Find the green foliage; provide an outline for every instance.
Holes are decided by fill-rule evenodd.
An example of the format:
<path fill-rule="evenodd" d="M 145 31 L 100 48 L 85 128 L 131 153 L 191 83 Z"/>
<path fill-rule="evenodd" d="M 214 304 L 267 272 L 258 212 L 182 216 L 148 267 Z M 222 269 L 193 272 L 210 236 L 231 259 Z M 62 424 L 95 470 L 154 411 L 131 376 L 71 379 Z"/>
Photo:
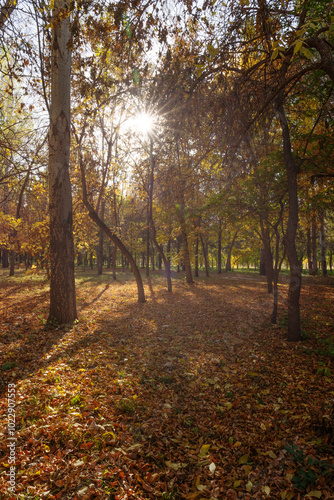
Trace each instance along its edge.
<path fill-rule="evenodd" d="M 332 338 L 329 338 L 325 339 L 318 339 L 318 343 L 321 344 L 321 347 L 317 348 L 315 352 L 320 355 L 326 357 L 330 357 L 328 358 L 334 359 L 334 339 Z M 325 376 L 331 376 L 329 375 L 331 374 L 327 375 Z"/>
<path fill-rule="evenodd" d="M 327 377 L 331 377 L 331 372 L 330 368 L 329 368 L 322 362 L 318 362 L 318 365 L 317 374 L 322 375 Z"/>
<path fill-rule="evenodd" d="M 136 403 L 134 400 L 127 398 L 122 398 L 119 402 L 117 406 L 123 413 L 128 414 L 134 414 L 136 410 Z"/>
<path fill-rule="evenodd" d="M 72 406 L 81 406 L 82 400 L 81 396 L 78 394 L 72 398 L 70 404 Z"/>
<path fill-rule="evenodd" d="M 318 477 L 322 477 L 329 473 L 331 473 L 333 469 L 326 461 L 322 461 L 309 456 L 307 457 L 301 449 L 297 447 L 297 445 L 293 444 L 285 446 L 285 450 L 289 453 L 291 457 L 299 466 L 294 476 L 291 481 L 297 489 L 304 491 L 306 490 L 308 486 L 313 485 L 316 481 Z"/>
<path fill-rule="evenodd" d="M 7 361 L 1 366 L 1 370 L 4 371 L 10 370 L 12 368 L 16 366 L 16 363 L 15 362 L 11 362 Z"/>

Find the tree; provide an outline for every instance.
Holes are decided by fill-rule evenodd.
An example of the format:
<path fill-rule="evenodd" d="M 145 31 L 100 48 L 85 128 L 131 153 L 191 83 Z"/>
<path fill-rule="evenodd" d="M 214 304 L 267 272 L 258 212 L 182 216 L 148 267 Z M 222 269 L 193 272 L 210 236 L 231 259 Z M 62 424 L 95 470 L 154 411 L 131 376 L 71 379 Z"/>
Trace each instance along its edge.
<path fill-rule="evenodd" d="M 71 118 L 70 111 L 71 67 L 71 52 L 69 47 L 70 37 L 70 22 L 67 4 L 65 0 L 55 0 L 52 18 L 51 67 L 51 92 L 50 115 L 49 150 L 49 161 L 48 165 L 49 179 L 50 246 L 50 269 L 51 273 L 50 288 L 50 305 L 48 323 L 55 321 L 60 324 L 71 323 L 77 318 L 75 288 L 72 198 L 69 170 Z"/>

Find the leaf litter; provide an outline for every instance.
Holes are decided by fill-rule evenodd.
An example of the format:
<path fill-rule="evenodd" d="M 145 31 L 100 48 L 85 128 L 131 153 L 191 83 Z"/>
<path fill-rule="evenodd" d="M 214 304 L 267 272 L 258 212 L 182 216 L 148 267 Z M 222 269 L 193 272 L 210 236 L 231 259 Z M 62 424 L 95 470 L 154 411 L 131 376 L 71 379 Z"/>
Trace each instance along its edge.
<path fill-rule="evenodd" d="M 278 326 L 270 325 L 271 300 L 262 281 L 223 276 L 200 279 L 190 288 L 181 280 L 175 280 L 173 295 L 167 292 L 160 276 L 153 276 L 145 284 L 148 301 L 144 304 L 137 304 L 135 283 L 131 280 L 110 282 L 106 274 L 101 282 L 94 280 L 80 283 L 77 290 L 80 321 L 72 327 L 45 329 L 48 296 L 44 283 L 31 281 L 31 286 L 6 280 L 1 285 L 2 310 L 1 351 L 1 400 L 0 493 L 8 499 L 7 383 L 16 383 L 16 498 L 81 499 L 197 499 L 334 498 L 333 421 L 333 357 L 329 354 L 334 347 L 333 308 L 334 291 L 332 287 L 314 284 L 304 286 L 301 301 L 305 339 L 299 344 L 286 343 L 284 310 L 287 286 L 281 285 L 280 307 L 281 315 Z"/>

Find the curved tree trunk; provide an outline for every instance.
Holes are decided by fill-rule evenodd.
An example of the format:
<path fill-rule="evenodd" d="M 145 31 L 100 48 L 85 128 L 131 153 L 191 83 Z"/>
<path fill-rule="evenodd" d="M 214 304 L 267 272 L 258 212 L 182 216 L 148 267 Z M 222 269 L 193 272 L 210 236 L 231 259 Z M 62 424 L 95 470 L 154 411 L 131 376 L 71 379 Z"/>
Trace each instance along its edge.
<path fill-rule="evenodd" d="M 80 150 L 79 152 L 79 162 L 81 174 L 82 188 L 82 194 L 83 202 L 89 213 L 90 218 L 99 226 L 117 247 L 122 252 L 122 256 L 126 257 L 129 262 L 137 284 L 138 298 L 138 303 L 143 303 L 146 301 L 145 296 L 141 275 L 139 270 L 132 255 L 122 242 L 105 223 L 101 220 L 93 207 L 88 200 L 87 193 L 86 180 L 83 160 Z"/>
<path fill-rule="evenodd" d="M 138 303 L 145 303 L 145 295 L 142 281 L 140 272 L 131 254 L 120 239 L 115 235 L 112 231 L 98 216 L 93 208 L 90 204 L 87 199 L 83 198 L 83 202 L 86 208 L 88 209 L 90 218 L 98 225 L 120 250 L 123 256 L 125 256 L 129 262 L 133 273 L 136 280 L 138 293 Z"/>
<path fill-rule="evenodd" d="M 298 221 L 298 186 L 297 182 L 298 170 L 293 158 L 292 153 L 289 126 L 282 103 L 279 105 L 278 111 L 282 132 L 283 140 L 284 158 L 286 167 L 288 186 L 289 214 L 284 242 L 290 266 L 290 280 L 288 298 L 288 341 L 297 341 L 301 340 L 300 318 L 300 303 L 301 281 L 301 265 L 299 261 L 296 246 L 296 237 Z"/>

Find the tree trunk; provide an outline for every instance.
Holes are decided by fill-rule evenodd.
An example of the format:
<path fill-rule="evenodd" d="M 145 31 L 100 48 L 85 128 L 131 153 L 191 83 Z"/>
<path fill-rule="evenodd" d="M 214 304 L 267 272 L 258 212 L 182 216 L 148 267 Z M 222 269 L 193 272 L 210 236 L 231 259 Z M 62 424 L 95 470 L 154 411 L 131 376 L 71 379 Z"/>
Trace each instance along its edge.
<path fill-rule="evenodd" d="M 227 272 L 231 271 L 231 255 L 234 243 L 236 239 L 238 233 L 238 229 L 234 235 L 233 239 L 228 248 L 227 257 L 225 268 L 225 272 Z"/>
<path fill-rule="evenodd" d="M 104 236 L 104 232 L 100 227 L 99 232 L 99 240 L 97 252 L 97 275 L 101 275 L 103 271 L 103 250 Z M 101 204 L 101 220 L 104 221 L 105 207 L 105 200 L 103 200 Z"/>
<path fill-rule="evenodd" d="M 311 231 L 309 227 L 308 227 L 306 232 L 307 242 L 307 253 L 308 265 L 308 269 L 310 276 L 312 273 L 312 252 L 311 235 Z"/>
<path fill-rule="evenodd" d="M 284 242 L 289 262 L 290 270 L 290 280 L 288 296 L 288 341 L 297 341 L 301 340 L 300 318 L 300 303 L 301 281 L 301 264 L 299 261 L 296 246 L 296 237 L 298 222 L 298 183 L 297 185 L 298 169 L 293 158 L 292 153 L 289 126 L 282 103 L 279 105 L 278 111 L 282 132 L 284 156 L 287 176 L 289 209 L 288 219 Z"/>
<path fill-rule="evenodd" d="M 198 233 L 196 237 L 195 250 L 195 265 L 194 276 L 197 277 L 199 276 L 199 264 L 198 260 L 199 244 L 199 238 Z"/>
<path fill-rule="evenodd" d="M 266 276 L 265 258 L 265 253 L 264 248 L 260 248 L 260 276 Z"/>
<path fill-rule="evenodd" d="M 112 260 L 112 248 L 110 244 L 108 246 L 108 251 L 107 264 L 107 268 L 109 269 L 111 268 Z"/>
<path fill-rule="evenodd" d="M 112 266 L 113 280 L 116 280 L 117 278 L 116 272 L 117 264 L 117 248 L 116 244 L 113 248 L 112 259 Z"/>
<path fill-rule="evenodd" d="M 217 273 L 220 274 L 222 273 L 222 258 L 221 260 L 222 254 L 222 247 L 221 243 L 222 237 L 222 223 L 220 218 L 219 222 L 218 239 L 217 246 L 218 250 L 217 259 Z"/>
<path fill-rule="evenodd" d="M 15 257 L 16 255 L 14 250 L 12 250 L 10 254 L 10 271 L 9 276 L 14 276 L 15 261 Z"/>
<path fill-rule="evenodd" d="M 75 288 L 72 200 L 69 170 L 70 146 L 70 96 L 71 74 L 71 54 L 68 45 L 70 38 L 70 20 L 68 16 L 64 17 L 63 13 L 66 9 L 66 2 L 62 0 L 55 0 L 53 15 L 54 22 L 51 46 L 51 93 L 49 147 L 49 202 L 50 224 L 50 257 L 51 267 L 49 323 L 55 321 L 59 324 L 71 323 L 77 318 Z"/>
<path fill-rule="evenodd" d="M 320 246 L 321 263 L 322 275 L 325 276 L 327 275 L 326 253 L 326 246 L 325 233 L 324 214 L 324 210 L 321 215 L 320 236 L 319 240 Z"/>
<path fill-rule="evenodd" d="M 312 256 L 312 264 L 311 273 L 309 274 L 316 275 L 317 275 L 318 271 L 317 252 L 317 244 L 318 240 L 317 229 L 317 224 L 315 219 L 315 215 L 313 213 L 312 220 L 312 234 L 311 238 Z"/>
<path fill-rule="evenodd" d="M 84 168 L 83 159 L 81 154 L 79 151 L 79 159 L 81 175 L 82 185 L 82 194 L 83 202 L 89 213 L 90 218 L 100 227 L 117 247 L 118 247 L 122 254 L 122 270 L 124 273 L 124 257 L 126 257 L 129 262 L 137 284 L 138 302 L 143 304 L 145 301 L 145 295 L 141 275 L 139 270 L 131 254 L 120 239 L 118 237 L 99 217 L 93 207 L 88 200 L 86 182 L 85 172 Z"/>
<path fill-rule="evenodd" d="M 200 236 L 202 247 L 203 254 L 205 266 L 206 276 L 209 277 L 209 268 L 207 255 L 207 251 L 204 240 L 202 234 L 200 234 Z"/>
<path fill-rule="evenodd" d="M 271 247 L 270 242 L 270 237 L 269 230 L 264 224 L 263 220 L 260 220 L 262 240 L 263 244 L 264 251 L 265 265 L 265 272 L 267 280 L 267 287 L 268 293 L 273 293 L 273 259 Z"/>
<path fill-rule="evenodd" d="M 181 227 L 182 249 L 183 261 L 184 263 L 186 276 L 186 280 L 188 284 L 192 284 L 193 282 L 191 267 L 189 251 L 187 234 L 184 225 Z"/>
<path fill-rule="evenodd" d="M 147 224 L 148 224 L 146 232 L 146 276 L 149 277 L 150 263 L 150 233 L 149 226 L 149 222 L 147 219 Z"/>

